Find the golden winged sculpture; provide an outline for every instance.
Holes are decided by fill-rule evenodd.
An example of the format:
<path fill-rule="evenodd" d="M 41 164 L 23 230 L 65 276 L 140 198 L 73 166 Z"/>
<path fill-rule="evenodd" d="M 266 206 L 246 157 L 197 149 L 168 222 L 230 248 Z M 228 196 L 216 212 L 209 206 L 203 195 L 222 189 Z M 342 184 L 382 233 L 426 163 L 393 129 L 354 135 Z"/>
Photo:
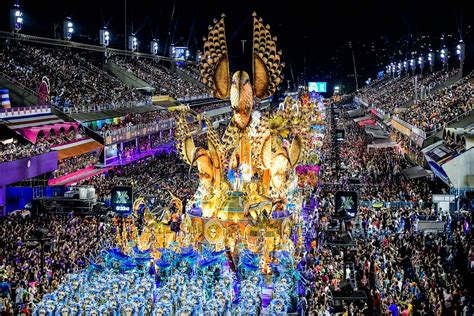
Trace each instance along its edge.
<path fill-rule="evenodd" d="M 246 71 L 240 70 L 230 76 L 230 65 L 223 14 L 219 20 L 214 20 L 214 25 L 209 27 L 208 37 L 204 39 L 203 57 L 199 65 L 202 80 L 212 91 L 215 98 L 230 100 L 233 116 L 222 137 L 219 137 L 212 124 L 205 114 L 200 117 L 206 124 L 208 140 L 207 148 L 196 147 L 193 138 L 193 132 L 188 123 L 188 115 L 196 115 L 188 107 L 182 107 L 177 119 L 176 137 L 178 151 L 184 161 L 192 167 L 197 166 L 200 184 L 195 200 L 199 200 L 203 211 L 203 217 L 209 217 L 241 219 L 237 211 L 243 205 L 257 205 L 261 202 L 271 200 L 280 201 L 286 198 L 290 172 L 300 160 L 303 152 L 303 142 L 298 132 L 299 125 L 287 112 L 271 115 L 254 110 L 254 102 L 272 97 L 283 78 L 282 72 L 284 64 L 281 60 L 281 54 L 276 45 L 277 38 L 271 35 L 269 25 L 264 25 L 262 19 L 253 13 L 253 60 L 252 79 Z M 257 191 L 261 198 L 255 198 L 255 187 L 249 188 L 251 183 L 257 183 Z M 238 191 L 243 194 L 232 193 Z"/>

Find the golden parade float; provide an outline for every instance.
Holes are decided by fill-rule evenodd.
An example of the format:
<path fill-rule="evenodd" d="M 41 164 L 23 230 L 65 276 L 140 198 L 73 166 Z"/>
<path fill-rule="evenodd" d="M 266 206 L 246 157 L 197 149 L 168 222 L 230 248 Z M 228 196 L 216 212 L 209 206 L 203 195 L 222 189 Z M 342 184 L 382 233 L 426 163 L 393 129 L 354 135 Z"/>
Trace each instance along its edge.
<path fill-rule="evenodd" d="M 194 114 L 188 107 L 178 107 L 179 112 L 176 129 L 177 149 L 183 160 L 199 172 L 199 186 L 193 199 L 188 204 L 186 210 L 191 222 L 191 227 L 185 226 L 195 242 L 214 245 L 217 250 L 228 249 L 233 253 L 241 247 L 263 254 L 268 261 L 268 255 L 272 250 L 285 249 L 293 253 L 296 246 L 291 238 L 294 227 L 301 224 L 301 213 L 302 197 L 297 187 L 295 168 L 306 156 L 305 138 L 310 132 L 312 121 L 316 118 L 314 104 L 310 102 L 303 103 L 288 97 L 275 113 L 262 112 L 254 108 L 257 101 L 271 97 L 283 78 L 282 71 L 284 64 L 281 60 L 281 52 L 276 49 L 276 37 L 271 37 L 270 28 L 254 15 L 253 24 L 253 57 L 252 85 L 250 75 L 244 71 L 236 71 L 231 77 L 225 32 L 224 17 L 211 26 L 205 42 L 200 67 L 203 83 L 212 89 L 214 97 L 221 99 L 229 99 L 234 115 L 221 138 L 204 114 L 200 119 L 204 121 L 207 131 L 207 148 L 196 146 L 192 137 L 193 129 L 188 126 L 189 116 Z M 297 229 L 297 244 L 302 242 L 301 229 Z"/>

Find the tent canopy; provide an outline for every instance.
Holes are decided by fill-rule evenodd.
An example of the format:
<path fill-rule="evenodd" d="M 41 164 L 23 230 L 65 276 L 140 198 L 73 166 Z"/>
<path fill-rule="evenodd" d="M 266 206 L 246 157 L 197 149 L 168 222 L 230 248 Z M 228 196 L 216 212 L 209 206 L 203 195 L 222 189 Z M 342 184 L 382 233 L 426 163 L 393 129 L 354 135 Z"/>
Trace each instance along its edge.
<path fill-rule="evenodd" d="M 353 118 L 357 117 L 364 116 L 365 112 L 361 109 L 359 108 L 357 109 L 348 111 L 347 114 L 348 112 L 349 117 Z"/>
<path fill-rule="evenodd" d="M 427 170 L 420 166 L 417 166 L 413 167 L 402 170 L 402 174 L 408 179 L 413 179 L 431 176 L 432 172 Z"/>

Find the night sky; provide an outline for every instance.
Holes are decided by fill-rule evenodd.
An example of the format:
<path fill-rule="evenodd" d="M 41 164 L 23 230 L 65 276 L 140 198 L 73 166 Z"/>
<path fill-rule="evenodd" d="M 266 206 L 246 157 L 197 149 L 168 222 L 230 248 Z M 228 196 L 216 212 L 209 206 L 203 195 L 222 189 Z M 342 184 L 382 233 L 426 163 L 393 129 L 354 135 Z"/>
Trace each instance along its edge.
<path fill-rule="evenodd" d="M 434 51 L 442 45 L 441 37 L 444 33 L 447 48 L 456 43 L 462 36 L 467 44 L 467 56 L 472 55 L 472 11 L 467 10 L 467 1 L 445 1 L 442 7 L 433 1 L 286 1 L 280 1 L 220 0 L 173 1 L 169 0 L 127 0 L 127 16 L 128 34 L 134 31 L 141 42 L 140 50 L 148 53 L 148 44 L 152 37 L 159 38 L 161 44 L 188 45 L 193 52 L 202 47 L 202 37 L 206 35 L 208 25 L 224 11 L 226 15 L 227 33 L 231 56 L 235 62 L 234 67 L 249 67 L 251 52 L 251 12 L 256 11 L 271 27 L 272 34 L 278 37 L 277 46 L 282 50 L 286 65 L 285 73 L 287 79 L 298 79 L 304 71 L 307 80 L 320 80 L 340 84 L 349 88 L 354 80 L 352 58 L 348 43 L 352 41 L 360 81 L 376 76 L 376 72 L 384 68 L 387 63 L 406 59 L 412 51 L 426 53 L 430 42 Z M 59 1 L 47 0 L 20 0 L 20 5 L 25 15 L 24 33 L 50 37 L 54 37 L 54 23 L 58 24 L 58 33 L 62 33 L 62 21 L 67 14 L 72 18 L 76 25 L 75 42 L 98 43 L 98 29 L 105 24 L 112 33 L 111 47 L 123 48 L 125 0 L 108 1 L 76 0 Z M 16 1 L 0 0 L 0 29 L 8 30 L 9 9 Z M 242 56 L 241 39 L 247 39 L 246 54 Z"/>

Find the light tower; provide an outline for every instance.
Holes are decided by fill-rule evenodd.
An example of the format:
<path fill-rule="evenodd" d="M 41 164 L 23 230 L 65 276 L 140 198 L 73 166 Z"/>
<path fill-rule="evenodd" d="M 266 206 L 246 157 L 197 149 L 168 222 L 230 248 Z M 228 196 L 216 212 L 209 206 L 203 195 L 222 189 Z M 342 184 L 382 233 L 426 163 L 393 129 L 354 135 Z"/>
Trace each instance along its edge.
<path fill-rule="evenodd" d="M 74 32 L 74 25 L 70 17 L 66 17 L 66 18 L 63 22 L 63 39 L 68 41 L 71 39 Z"/>
<path fill-rule="evenodd" d="M 429 65 L 430 65 L 430 71 L 433 72 L 434 66 L 434 55 L 431 51 L 429 54 L 428 52 L 428 57 L 427 57 Z"/>
<path fill-rule="evenodd" d="M 443 65 L 443 70 L 447 70 L 448 64 L 448 53 L 445 47 L 443 47 L 440 51 L 440 58 Z"/>
<path fill-rule="evenodd" d="M 129 51 L 130 49 L 133 53 L 134 52 L 138 50 L 138 42 L 137 38 L 133 32 L 132 35 L 129 36 L 128 45 Z"/>
<path fill-rule="evenodd" d="M 458 45 L 456 47 L 456 55 L 457 55 L 460 62 L 460 67 L 461 77 L 463 73 L 463 66 L 465 58 L 465 43 L 462 41 L 464 40 L 460 40 Z"/>
<path fill-rule="evenodd" d="M 421 77 L 423 74 L 424 62 L 424 58 L 421 56 L 419 56 L 418 59 L 418 64 L 420 68 L 421 73 Z"/>
<path fill-rule="evenodd" d="M 105 46 L 103 47 L 108 47 L 110 43 L 110 31 L 106 29 L 108 28 L 106 27 L 105 27 L 99 31 L 99 35 L 100 45 Z"/>
<path fill-rule="evenodd" d="M 10 28 L 12 32 L 18 32 L 22 29 L 23 23 L 23 13 L 20 8 L 18 1 L 10 11 Z"/>
<path fill-rule="evenodd" d="M 157 55 L 159 50 L 159 40 L 155 39 L 153 39 L 150 44 L 150 53 L 154 55 Z"/>

